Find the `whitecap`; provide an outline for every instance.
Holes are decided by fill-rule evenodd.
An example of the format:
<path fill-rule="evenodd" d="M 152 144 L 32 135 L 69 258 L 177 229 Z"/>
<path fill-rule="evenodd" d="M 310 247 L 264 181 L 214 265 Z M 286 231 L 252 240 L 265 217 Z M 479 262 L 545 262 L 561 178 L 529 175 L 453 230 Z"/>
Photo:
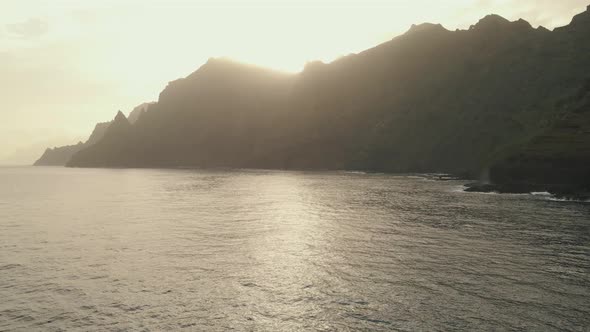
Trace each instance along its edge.
<path fill-rule="evenodd" d="M 552 196 L 547 198 L 549 201 L 560 202 L 580 203 L 590 203 L 590 199 L 586 200 L 580 200 L 565 198 L 560 198 Z"/>

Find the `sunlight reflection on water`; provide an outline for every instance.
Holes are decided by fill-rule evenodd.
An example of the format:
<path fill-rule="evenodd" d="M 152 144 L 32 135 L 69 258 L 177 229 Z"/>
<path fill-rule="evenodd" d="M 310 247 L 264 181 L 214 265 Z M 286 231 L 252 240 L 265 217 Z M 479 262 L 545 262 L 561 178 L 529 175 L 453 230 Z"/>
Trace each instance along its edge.
<path fill-rule="evenodd" d="M 590 256 L 589 205 L 548 201 L 539 195 L 483 195 L 458 192 L 461 182 L 424 181 L 415 177 L 327 172 L 148 170 L 116 170 L 44 168 L 4 168 L 0 170 L 0 306 L 0 330 L 30 331 L 35 330 L 197 330 L 220 331 L 231 329 L 264 331 L 339 330 L 582 330 L 589 325 Z"/>

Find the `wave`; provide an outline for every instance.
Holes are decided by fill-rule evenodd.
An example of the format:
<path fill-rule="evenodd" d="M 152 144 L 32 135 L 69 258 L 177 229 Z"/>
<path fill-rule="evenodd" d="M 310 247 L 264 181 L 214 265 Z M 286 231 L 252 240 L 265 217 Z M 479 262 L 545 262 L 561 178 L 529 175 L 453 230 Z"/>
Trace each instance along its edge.
<path fill-rule="evenodd" d="M 463 185 L 459 185 L 457 186 L 453 186 L 453 189 L 452 187 L 451 192 L 456 193 L 470 193 L 466 191 L 468 188 L 467 186 Z"/>
<path fill-rule="evenodd" d="M 590 203 L 590 199 L 584 200 L 577 199 L 563 198 L 557 197 L 549 192 L 545 191 L 541 192 L 519 193 L 501 193 L 496 191 L 488 192 L 469 192 L 465 190 L 469 188 L 464 185 L 456 186 L 450 190 L 454 193 L 471 193 L 489 195 L 502 195 L 519 196 L 523 196 L 530 195 L 528 196 L 538 197 L 544 200 L 556 202 L 584 203 Z"/>
<path fill-rule="evenodd" d="M 369 173 L 362 171 L 344 171 L 344 173 L 349 174 L 363 175 L 367 175 Z"/>
<path fill-rule="evenodd" d="M 547 200 L 557 202 L 561 202 L 580 203 L 590 203 L 590 199 L 586 200 L 582 200 L 565 198 L 561 198 L 553 196 L 549 197 L 547 197 Z"/>

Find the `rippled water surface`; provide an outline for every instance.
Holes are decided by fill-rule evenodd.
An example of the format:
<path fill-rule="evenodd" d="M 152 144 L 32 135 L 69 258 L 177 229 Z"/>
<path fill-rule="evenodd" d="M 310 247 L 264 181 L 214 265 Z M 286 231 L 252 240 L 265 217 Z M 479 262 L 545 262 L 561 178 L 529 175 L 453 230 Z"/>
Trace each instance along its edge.
<path fill-rule="evenodd" d="M 547 201 L 543 196 L 471 194 L 460 192 L 461 182 L 434 182 L 415 177 L 316 172 L 79 169 L 29 168 L 0 168 L 0 331 L 150 331 L 169 330 L 212 331 L 368 331 L 505 330 L 588 331 L 590 327 L 590 204 Z"/>

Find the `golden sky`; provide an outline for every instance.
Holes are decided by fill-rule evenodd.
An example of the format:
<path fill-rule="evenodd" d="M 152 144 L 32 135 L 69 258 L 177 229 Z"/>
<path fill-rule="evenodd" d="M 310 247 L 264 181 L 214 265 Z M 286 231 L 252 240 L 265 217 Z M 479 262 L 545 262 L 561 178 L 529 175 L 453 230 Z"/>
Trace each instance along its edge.
<path fill-rule="evenodd" d="M 523 17 L 535 26 L 542 25 L 549 28 L 568 24 L 574 14 L 584 11 L 589 0 L 361 0 L 193 0 L 0 0 L 0 162 L 33 162 L 30 158 L 46 145 L 74 143 L 76 139 L 85 139 L 97 122 L 110 120 L 119 109 L 127 112 L 142 102 L 155 100 L 167 82 L 188 75 L 211 57 L 224 56 L 285 71 L 298 72 L 308 60 L 327 61 L 374 46 L 404 32 L 414 23 L 442 23 L 447 29 L 466 28 L 487 14 L 496 13 L 513 20 Z M 11 157 L 16 152 L 21 156 Z"/>

